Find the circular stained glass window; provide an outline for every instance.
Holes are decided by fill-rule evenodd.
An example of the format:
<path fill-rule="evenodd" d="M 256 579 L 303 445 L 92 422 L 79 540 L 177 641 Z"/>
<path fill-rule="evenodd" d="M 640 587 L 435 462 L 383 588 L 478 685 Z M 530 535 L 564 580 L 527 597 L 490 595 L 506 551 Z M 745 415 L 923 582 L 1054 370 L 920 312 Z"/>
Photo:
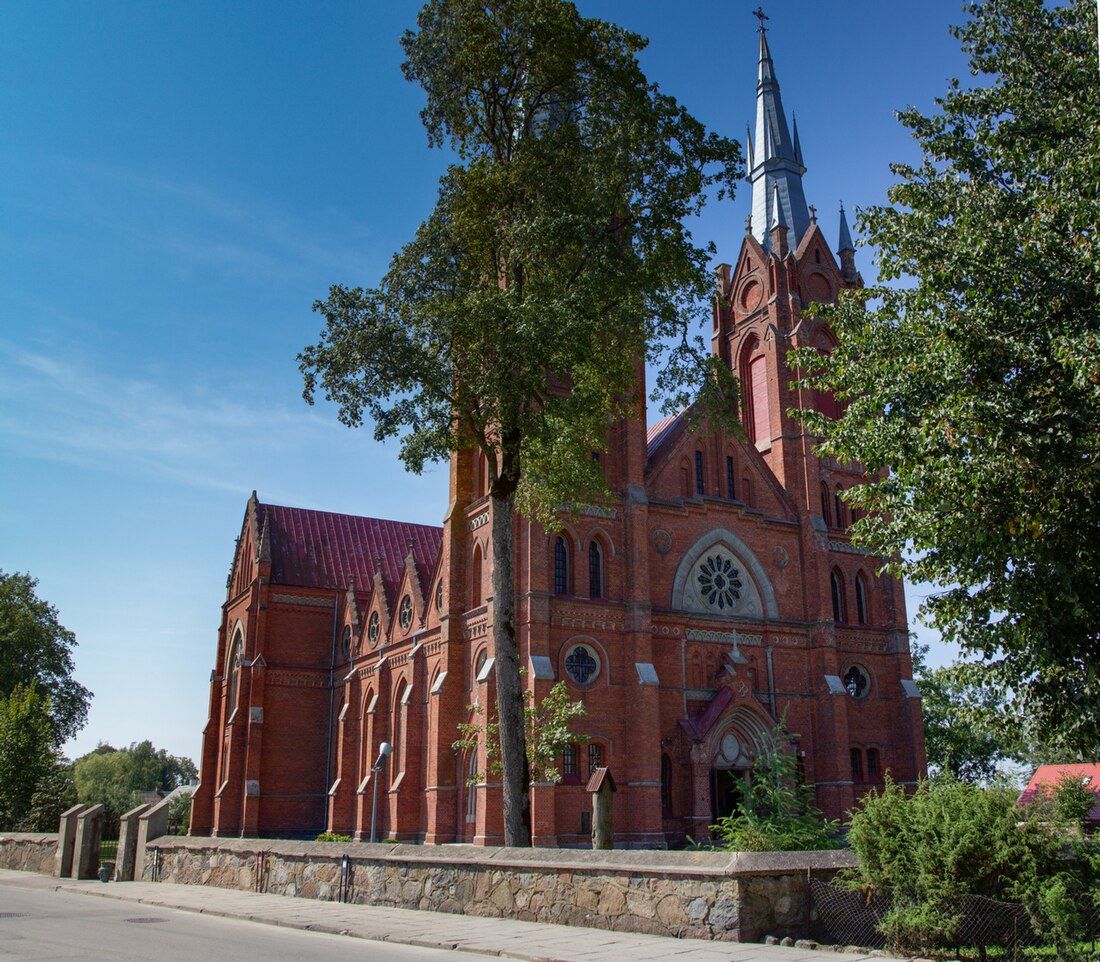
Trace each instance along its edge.
<path fill-rule="evenodd" d="M 374 612 L 370 616 L 367 633 L 369 642 L 373 646 L 377 643 L 380 633 L 380 620 L 378 612 Z"/>
<path fill-rule="evenodd" d="M 741 595 L 742 583 L 739 570 L 735 567 L 731 559 L 718 552 L 707 557 L 701 566 L 697 578 L 700 593 L 708 606 L 722 610 L 734 608 Z"/>
<path fill-rule="evenodd" d="M 412 624 L 413 610 L 410 596 L 406 595 L 401 600 L 399 611 L 399 624 L 402 630 L 407 632 Z"/>
<path fill-rule="evenodd" d="M 568 652 L 565 659 L 565 671 L 576 684 L 585 685 L 591 683 L 598 677 L 600 669 L 600 660 L 598 652 L 590 646 L 581 644 L 572 647 Z"/>
<path fill-rule="evenodd" d="M 867 696 L 870 689 L 870 679 L 865 669 L 858 665 L 852 665 L 844 675 L 844 685 L 850 695 L 855 699 L 861 699 Z"/>

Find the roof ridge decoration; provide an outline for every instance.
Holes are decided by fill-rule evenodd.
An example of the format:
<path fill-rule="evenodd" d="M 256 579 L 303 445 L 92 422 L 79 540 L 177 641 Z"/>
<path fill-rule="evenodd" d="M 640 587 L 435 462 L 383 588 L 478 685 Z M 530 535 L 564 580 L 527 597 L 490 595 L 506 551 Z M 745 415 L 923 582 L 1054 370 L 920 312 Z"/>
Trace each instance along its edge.
<path fill-rule="evenodd" d="M 787 123 L 774 66 L 766 36 L 763 11 L 759 9 L 753 13 L 760 19 L 760 34 L 755 141 L 751 150 L 752 163 L 747 172 L 747 179 L 752 186 L 753 205 L 752 212 L 753 234 L 765 250 L 771 250 L 770 228 L 780 217 L 790 229 L 789 247 L 796 248 L 809 226 L 810 219 L 802 183 L 802 175 L 806 172 L 796 126 L 793 138 Z"/>

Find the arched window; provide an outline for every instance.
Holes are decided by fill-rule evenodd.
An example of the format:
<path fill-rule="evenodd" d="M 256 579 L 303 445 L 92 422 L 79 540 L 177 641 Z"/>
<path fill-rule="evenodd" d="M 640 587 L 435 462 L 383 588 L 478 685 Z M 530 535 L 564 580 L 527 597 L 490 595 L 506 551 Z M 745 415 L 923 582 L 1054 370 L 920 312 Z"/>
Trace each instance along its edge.
<path fill-rule="evenodd" d="M 562 773 L 563 777 L 573 777 L 577 776 L 577 753 L 576 746 L 570 743 L 565 746 L 563 750 L 562 763 Z"/>
<path fill-rule="evenodd" d="M 850 749 L 851 776 L 853 782 L 861 783 L 864 779 L 863 774 L 862 753 L 860 749 L 854 747 Z"/>
<path fill-rule="evenodd" d="M 487 495 L 489 491 L 490 478 L 489 473 L 489 463 L 484 451 L 479 456 L 478 487 L 477 492 L 479 497 Z"/>
<path fill-rule="evenodd" d="M 589 545 L 589 597 L 594 599 L 603 597 L 603 577 L 602 552 L 597 541 L 593 539 Z"/>
<path fill-rule="evenodd" d="M 820 486 L 821 511 L 823 519 L 827 525 L 831 526 L 830 498 L 828 488 L 823 481 Z"/>
<path fill-rule="evenodd" d="M 240 667 L 243 649 L 243 633 L 238 625 L 231 644 L 227 661 L 226 673 L 229 679 L 229 684 L 226 709 L 226 717 L 231 718 L 236 711 L 239 686 L 239 679 Z"/>
<path fill-rule="evenodd" d="M 604 766 L 604 749 L 601 743 L 594 741 L 590 741 L 588 745 L 588 769 L 587 773 L 590 778 L 597 769 Z"/>
<path fill-rule="evenodd" d="M 736 500 L 736 491 L 734 479 L 734 460 L 732 456 L 726 456 L 726 475 L 727 497 L 730 500 Z"/>
<path fill-rule="evenodd" d="M 701 450 L 696 450 L 695 455 L 695 491 L 698 496 L 704 495 L 705 491 L 705 484 L 703 462 L 703 455 Z"/>
<path fill-rule="evenodd" d="M 770 438 L 770 418 L 767 367 L 766 357 L 760 352 L 760 341 L 753 335 L 742 349 L 739 368 L 744 394 L 744 425 L 750 440 L 756 442 Z"/>
<path fill-rule="evenodd" d="M 661 759 L 661 789 L 662 811 L 666 814 L 671 814 L 672 807 L 671 803 L 672 795 L 671 787 L 672 771 L 672 766 L 670 758 L 667 754 L 662 754 Z"/>
<path fill-rule="evenodd" d="M 846 615 L 845 598 L 843 576 L 837 569 L 833 569 L 830 576 L 834 622 L 843 623 L 847 621 Z"/>
<path fill-rule="evenodd" d="M 478 768 L 478 756 L 477 749 L 475 748 L 470 751 L 467 768 L 467 793 L 466 818 L 468 822 L 476 821 L 477 807 L 477 786 L 480 781 L 480 774 Z"/>
<path fill-rule="evenodd" d="M 868 779 L 878 779 L 880 776 L 880 763 L 879 752 L 877 748 L 869 748 L 867 751 L 867 775 Z"/>
<path fill-rule="evenodd" d="M 477 608 L 481 606 L 482 602 L 482 553 L 480 544 L 476 544 L 474 549 L 471 570 L 471 585 L 470 608 Z"/>
<path fill-rule="evenodd" d="M 403 681 L 398 687 L 394 698 L 391 729 L 392 739 L 391 737 L 392 751 L 390 757 L 390 778 L 392 782 L 404 769 L 402 751 L 405 732 L 405 711 L 406 707 L 408 683 Z"/>
<path fill-rule="evenodd" d="M 856 577 L 855 584 L 855 594 L 857 609 L 857 622 L 862 625 L 868 624 L 867 588 L 863 574 L 859 573 Z"/>
<path fill-rule="evenodd" d="M 744 474 L 742 478 L 741 489 L 741 500 L 748 505 L 753 505 L 752 485 L 751 480 L 748 474 Z"/>
<path fill-rule="evenodd" d="M 835 512 L 835 522 L 837 527 L 842 529 L 846 527 L 844 519 L 845 517 L 845 506 L 841 496 L 842 488 L 838 485 L 834 493 Z"/>
<path fill-rule="evenodd" d="M 565 538 L 559 535 L 555 538 L 554 549 L 554 594 L 559 595 L 569 595 L 569 552 Z"/>

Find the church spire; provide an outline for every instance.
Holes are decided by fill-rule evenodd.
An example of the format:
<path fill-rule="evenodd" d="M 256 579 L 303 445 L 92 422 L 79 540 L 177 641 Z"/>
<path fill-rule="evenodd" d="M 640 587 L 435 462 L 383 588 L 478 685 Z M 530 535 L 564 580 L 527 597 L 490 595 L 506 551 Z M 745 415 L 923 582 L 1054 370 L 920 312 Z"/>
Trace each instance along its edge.
<path fill-rule="evenodd" d="M 765 249 L 770 249 L 769 227 L 777 218 L 772 206 L 777 201 L 782 207 L 782 218 L 790 229 L 789 244 L 796 248 L 809 226 L 809 215 L 801 180 L 805 170 L 796 130 L 793 138 L 786 120 L 775 70 L 766 36 L 763 11 L 759 9 L 754 13 L 760 20 L 760 36 L 757 93 L 756 134 L 752 152 L 752 163 L 747 178 L 752 185 L 754 234 Z"/>

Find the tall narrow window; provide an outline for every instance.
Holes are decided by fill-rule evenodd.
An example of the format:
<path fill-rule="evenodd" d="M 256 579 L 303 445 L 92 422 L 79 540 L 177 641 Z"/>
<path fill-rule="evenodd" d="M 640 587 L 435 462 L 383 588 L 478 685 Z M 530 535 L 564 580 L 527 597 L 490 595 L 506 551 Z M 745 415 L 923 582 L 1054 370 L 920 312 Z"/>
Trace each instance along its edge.
<path fill-rule="evenodd" d="M 824 521 L 827 526 L 831 526 L 832 522 L 830 508 L 830 498 L 828 488 L 823 481 L 820 486 L 821 513 Z"/>
<path fill-rule="evenodd" d="M 752 440 L 756 442 L 771 439 L 769 400 L 767 374 L 767 362 L 765 357 L 761 355 L 752 359 L 749 366 L 750 374 L 750 385 L 752 404 Z"/>
<path fill-rule="evenodd" d="M 389 775 L 391 782 L 404 770 L 402 752 L 405 733 L 405 695 L 407 684 L 403 682 L 398 686 L 393 703 L 393 710 L 391 718 L 392 751 L 388 760 Z"/>
<path fill-rule="evenodd" d="M 697 495 L 702 496 L 705 492 L 705 488 L 703 468 L 703 456 L 701 451 L 697 450 L 695 453 L 695 489 Z"/>
<path fill-rule="evenodd" d="M 229 686 L 226 710 L 226 717 L 231 718 L 235 712 L 237 705 L 237 699 L 239 687 L 239 677 L 243 646 L 243 636 L 239 629 L 234 636 L 227 662 L 227 673 L 229 677 Z"/>
<path fill-rule="evenodd" d="M 563 536 L 556 536 L 554 550 L 554 594 L 559 595 L 568 595 L 568 548 Z"/>
<path fill-rule="evenodd" d="M 838 528 L 845 528 L 844 517 L 844 511 L 845 507 L 841 495 L 842 488 L 838 486 L 835 491 L 834 499 L 835 503 L 835 523 Z"/>
<path fill-rule="evenodd" d="M 572 744 L 567 744 L 563 750 L 562 763 L 562 773 L 563 777 L 578 775 L 577 768 L 577 755 L 576 746 Z"/>
<path fill-rule="evenodd" d="M 603 767 L 603 748 L 601 744 L 594 742 L 590 742 L 588 746 L 588 776 L 590 777 L 598 768 Z"/>
<path fill-rule="evenodd" d="M 734 460 L 732 456 L 726 456 L 726 474 L 727 496 L 728 500 L 735 500 L 736 496 L 736 492 L 734 478 Z"/>
<path fill-rule="evenodd" d="M 834 569 L 830 575 L 834 621 L 840 623 L 846 622 L 846 618 L 844 592 L 843 577 L 838 570 Z"/>
<path fill-rule="evenodd" d="M 867 775 L 869 779 L 877 779 L 880 775 L 880 762 L 878 749 L 870 747 L 867 751 Z"/>
<path fill-rule="evenodd" d="M 855 593 L 857 609 L 857 619 L 859 624 L 864 625 L 868 623 L 867 602 L 867 591 L 864 579 L 862 573 L 857 575 L 855 583 Z"/>
<path fill-rule="evenodd" d="M 860 749 L 854 747 L 850 749 L 851 776 L 853 781 L 858 783 L 863 782 L 863 775 L 862 754 Z"/>
<path fill-rule="evenodd" d="M 672 795 L 671 790 L 672 766 L 668 754 L 662 754 L 661 761 L 661 789 L 662 809 L 665 814 L 670 814 L 672 809 L 671 800 Z"/>
<path fill-rule="evenodd" d="M 471 569 L 471 600 L 470 607 L 475 608 L 480 607 L 482 600 L 482 555 L 480 543 L 474 547 L 473 559 Z"/>
<path fill-rule="evenodd" d="M 480 780 L 478 768 L 478 756 L 477 749 L 475 748 L 470 751 L 467 770 L 467 794 L 466 817 L 467 822 L 476 821 L 478 784 Z"/>
<path fill-rule="evenodd" d="M 589 543 L 589 598 L 603 598 L 603 583 L 602 556 L 600 548 L 597 542 L 594 540 Z"/>

